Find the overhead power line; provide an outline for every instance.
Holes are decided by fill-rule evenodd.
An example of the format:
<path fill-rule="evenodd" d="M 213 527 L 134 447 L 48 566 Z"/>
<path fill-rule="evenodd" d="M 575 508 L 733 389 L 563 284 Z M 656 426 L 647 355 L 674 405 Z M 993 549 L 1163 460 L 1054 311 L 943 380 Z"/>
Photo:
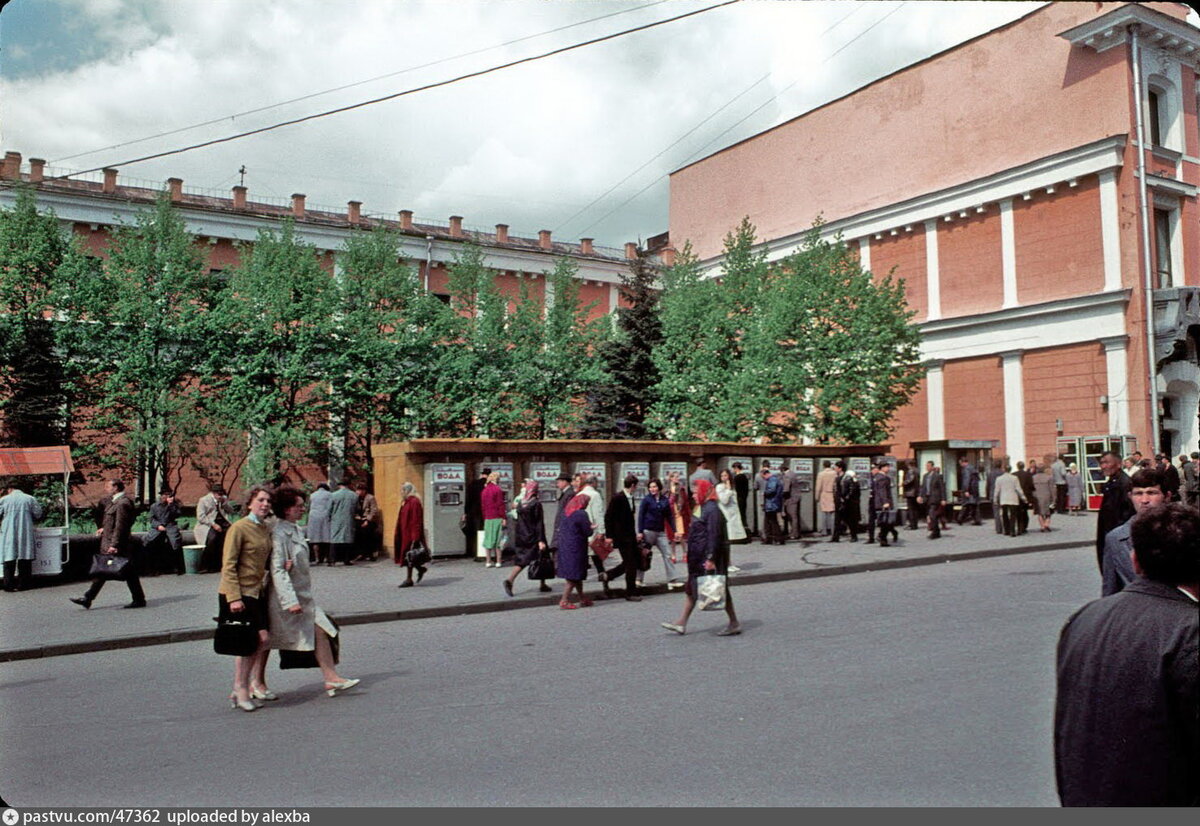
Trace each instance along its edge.
<path fill-rule="evenodd" d="M 247 137 L 365 107 L 489 74 L 643 31 L 735 4 L 742 0 L 725 0 L 713 5 L 678 15 L 547 51 L 543 53 L 431 83 L 352 104 L 288 120 L 227 136 L 105 165 L 57 176 L 63 178 L 100 171 L 107 167 L 121 167 L 237 140 Z"/>
<path fill-rule="evenodd" d="M 50 163 L 55 164 L 104 151 L 108 151 L 217 124 L 226 121 L 257 114 L 277 108 L 360 86 L 484 53 L 617 16 L 647 9 L 668 1 L 656 0 L 648 4 L 624 9 L 500 43 L 354 82 L 247 110 L 138 138 L 54 159 Z"/>

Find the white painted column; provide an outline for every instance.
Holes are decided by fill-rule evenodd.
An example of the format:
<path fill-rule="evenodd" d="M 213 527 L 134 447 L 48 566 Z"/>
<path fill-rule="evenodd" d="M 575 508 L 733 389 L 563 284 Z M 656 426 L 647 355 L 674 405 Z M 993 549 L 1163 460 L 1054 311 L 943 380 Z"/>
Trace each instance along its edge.
<path fill-rule="evenodd" d="M 1017 307 L 1019 303 L 1017 288 L 1015 226 L 1012 209 L 1014 204 L 1011 199 L 1006 199 L 999 202 L 1001 225 L 1001 244 L 1003 291 L 1003 308 Z"/>
<path fill-rule="evenodd" d="M 859 245 L 860 267 L 865 271 L 871 271 L 871 261 L 870 236 L 864 236 L 858 239 Z"/>
<path fill-rule="evenodd" d="M 1017 461 L 1023 461 L 1026 457 L 1022 352 L 1018 350 L 1001 354 L 1003 370 L 1005 425 L 1005 447 L 1014 469 Z"/>
<path fill-rule="evenodd" d="M 933 320 L 941 318 L 940 294 L 940 282 L 938 260 L 937 219 L 925 220 L 926 260 L 927 290 L 927 315 L 926 320 Z M 931 439 L 944 437 L 929 436 Z"/>
<path fill-rule="evenodd" d="M 1104 273 L 1104 292 L 1121 289 L 1120 239 L 1119 206 L 1115 169 L 1099 173 L 1099 188 L 1101 219 L 1103 263 Z"/>
<path fill-rule="evenodd" d="M 943 371 L 944 361 L 939 360 L 926 363 L 927 419 L 927 440 L 939 440 L 945 438 L 944 376 Z"/>
<path fill-rule="evenodd" d="M 1128 350 L 1128 336 L 1115 336 L 1100 340 L 1105 348 L 1107 383 L 1109 434 L 1124 435 L 1130 433 L 1129 402 L 1129 380 L 1127 354 Z"/>
<path fill-rule="evenodd" d="M 609 312 L 614 313 L 618 309 L 619 303 L 619 287 L 616 285 L 610 285 L 609 290 Z"/>

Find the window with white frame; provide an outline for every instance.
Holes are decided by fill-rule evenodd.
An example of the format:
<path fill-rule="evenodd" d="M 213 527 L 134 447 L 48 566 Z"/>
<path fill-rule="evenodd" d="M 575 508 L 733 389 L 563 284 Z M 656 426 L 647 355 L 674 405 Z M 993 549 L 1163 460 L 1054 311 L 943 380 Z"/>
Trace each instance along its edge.
<path fill-rule="evenodd" d="M 1161 75 L 1152 75 L 1147 82 L 1145 109 L 1146 131 L 1147 137 L 1152 147 L 1162 147 L 1177 151 L 1182 151 L 1181 104 L 1180 93 L 1173 83 Z"/>

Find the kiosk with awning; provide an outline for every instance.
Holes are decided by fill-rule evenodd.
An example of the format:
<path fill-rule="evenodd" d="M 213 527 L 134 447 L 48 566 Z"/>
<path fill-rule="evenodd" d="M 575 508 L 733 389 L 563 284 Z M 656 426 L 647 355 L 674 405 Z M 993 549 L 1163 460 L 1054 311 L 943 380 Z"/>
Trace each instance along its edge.
<path fill-rule="evenodd" d="M 0 447 L 0 477 L 25 477 L 29 476 L 62 477 L 64 525 L 59 527 L 35 527 L 36 543 L 36 553 L 32 568 L 33 575 L 50 576 L 61 574 L 68 559 L 70 526 L 70 510 L 69 506 L 70 476 L 74 469 L 68 446 L 47 446 L 43 447 Z"/>

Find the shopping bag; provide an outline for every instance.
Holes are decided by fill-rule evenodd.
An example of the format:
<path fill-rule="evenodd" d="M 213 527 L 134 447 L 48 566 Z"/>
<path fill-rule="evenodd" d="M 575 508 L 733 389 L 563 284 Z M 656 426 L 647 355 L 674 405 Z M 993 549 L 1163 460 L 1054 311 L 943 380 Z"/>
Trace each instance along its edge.
<path fill-rule="evenodd" d="M 715 574 L 710 574 L 697 577 L 697 604 L 700 609 L 705 611 L 724 610 L 726 606 L 726 592 L 727 584 L 725 575 Z"/>
<path fill-rule="evenodd" d="M 556 578 L 556 571 L 553 557 L 549 551 L 543 551 L 539 556 L 532 560 L 527 568 L 527 575 L 530 580 L 546 580 Z"/>

